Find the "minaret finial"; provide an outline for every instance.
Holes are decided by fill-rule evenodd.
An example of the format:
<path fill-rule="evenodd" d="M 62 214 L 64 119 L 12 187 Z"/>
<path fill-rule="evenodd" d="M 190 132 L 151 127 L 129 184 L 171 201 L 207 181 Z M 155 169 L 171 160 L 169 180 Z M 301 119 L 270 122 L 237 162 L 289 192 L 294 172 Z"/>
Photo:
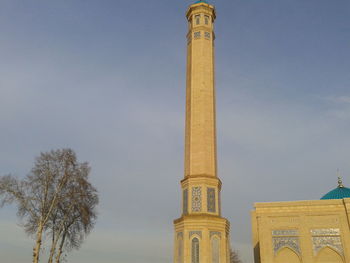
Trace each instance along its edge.
<path fill-rule="evenodd" d="M 339 169 L 337 169 L 338 184 L 339 189 L 340 188 L 344 188 L 344 187 L 341 176 L 340 175 Z"/>

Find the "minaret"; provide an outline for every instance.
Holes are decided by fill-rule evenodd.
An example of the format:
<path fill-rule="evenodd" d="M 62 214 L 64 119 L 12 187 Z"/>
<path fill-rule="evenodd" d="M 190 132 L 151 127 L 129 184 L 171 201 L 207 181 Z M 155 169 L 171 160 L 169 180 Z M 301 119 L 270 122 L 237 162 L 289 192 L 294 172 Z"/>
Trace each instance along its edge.
<path fill-rule="evenodd" d="M 182 216 L 174 221 L 175 231 L 174 263 L 229 263 L 229 221 L 221 217 L 220 196 L 221 182 L 217 175 L 216 137 L 215 108 L 214 42 L 215 38 L 214 29 L 214 21 L 216 17 L 215 7 L 204 1 L 198 1 L 190 6 L 186 14 L 188 22 L 187 47 L 186 111 L 185 146 L 185 173 L 184 178 L 181 182 L 182 192 Z"/>

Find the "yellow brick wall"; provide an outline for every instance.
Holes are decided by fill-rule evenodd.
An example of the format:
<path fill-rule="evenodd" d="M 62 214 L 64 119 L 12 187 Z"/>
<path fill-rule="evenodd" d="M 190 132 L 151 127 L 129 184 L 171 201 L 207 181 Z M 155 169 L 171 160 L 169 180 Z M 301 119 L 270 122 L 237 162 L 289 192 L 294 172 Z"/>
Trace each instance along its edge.
<path fill-rule="evenodd" d="M 282 262 L 286 263 L 303 262 L 313 263 L 324 262 L 331 263 L 350 262 L 350 237 L 348 211 L 347 207 L 350 203 L 349 199 L 342 200 L 326 200 L 304 201 L 284 202 L 262 203 L 256 203 L 255 208 L 252 212 L 252 223 L 253 243 L 255 259 L 255 263 L 277 263 Z"/>

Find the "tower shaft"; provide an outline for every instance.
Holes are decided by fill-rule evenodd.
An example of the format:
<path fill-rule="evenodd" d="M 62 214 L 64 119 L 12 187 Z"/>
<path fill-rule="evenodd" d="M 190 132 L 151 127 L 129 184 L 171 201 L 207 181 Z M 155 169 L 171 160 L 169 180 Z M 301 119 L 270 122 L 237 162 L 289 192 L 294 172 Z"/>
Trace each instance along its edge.
<path fill-rule="evenodd" d="M 190 6 L 186 14 L 189 29 L 187 36 L 187 65 L 186 90 L 185 159 L 185 173 L 184 178 L 181 182 L 182 192 L 182 216 L 174 221 L 175 232 L 174 263 L 229 263 L 229 223 L 226 219 L 221 217 L 221 209 L 220 200 L 221 182 L 217 175 L 215 107 L 215 86 L 214 23 L 216 16 L 214 6 L 208 4 L 204 1 L 199 1 Z"/>
<path fill-rule="evenodd" d="M 215 17 L 215 9 L 209 5 L 200 4 L 192 6 L 188 11 L 187 16 L 189 27 L 187 38 L 188 43 L 187 50 L 187 68 L 186 91 L 186 117 L 185 140 L 185 177 L 192 176 L 200 176 L 202 175 L 215 177 L 217 164 L 216 153 L 215 100 L 214 51 L 214 41 L 215 37 L 213 28 Z"/>

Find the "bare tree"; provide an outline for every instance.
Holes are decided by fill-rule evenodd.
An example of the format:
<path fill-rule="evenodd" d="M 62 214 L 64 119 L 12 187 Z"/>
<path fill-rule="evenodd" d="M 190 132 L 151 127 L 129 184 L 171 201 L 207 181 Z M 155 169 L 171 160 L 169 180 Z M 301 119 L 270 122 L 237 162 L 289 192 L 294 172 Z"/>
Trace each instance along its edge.
<path fill-rule="evenodd" d="M 38 263 L 42 244 L 43 235 L 45 231 L 51 231 L 53 239 L 50 254 L 56 247 L 58 240 L 65 235 L 66 237 L 71 230 L 71 226 L 67 228 L 67 221 L 72 220 L 71 216 L 79 211 L 83 214 L 82 210 L 91 209 L 85 214 L 90 215 L 90 219 L 85 219 L 89 216 L 81 216 L 81 222 L 85 223 L 81 233 L 87 234 L 92 229 L 96 215 L 94 209 L 98 202 L 96 189 L 92 187 L 87 180 L 90 168 L 87 163 L 78 163 L 74 152 L 70 149 L 62 149 L 41 154 L 36 160 L 32 172 L 22 180 L 17 179 L 10 175 L 6 176 L 0 177 L 0 205 L 9 204 L 15 202 L 18 207 L 18 215 L 21 219 L 26 233 L 31 234 L 35 236 L 35 245 L 33 249 L 33 263 Z M 88 193 L 83 193 L 84 188 L 90 191 Z M 93 200 L 86 200 L 91 197 Z M 75 237 L 74 241 L 78 241 Z"/>
<path fill-rule="evenodd" d="M 242 261 L 240 260 L 238 252 L 234 250 L 230 249 L 230 263 L 242 263 Z"/>
<path fill-rule="evenodd" d="M 71 181 L 68 187 L 66 187 L 64 195 L 57 207 L 50 220 L 49 221 L 49 229 L 52 240 L 49 259 L 48 263 L 52 263 L 55 255 L 56 263 L 60 262 L 63 251 L 68 251 L 79 248 L 87 234 L 92 230 L 96 219 L 96 213 L 95 208 L 98 203 L 98 198 L 96 189 L 88 182 L 89 167 L 84 164 L 80 167 L 80 171 L 75 175 L 75 179 Z"/>

